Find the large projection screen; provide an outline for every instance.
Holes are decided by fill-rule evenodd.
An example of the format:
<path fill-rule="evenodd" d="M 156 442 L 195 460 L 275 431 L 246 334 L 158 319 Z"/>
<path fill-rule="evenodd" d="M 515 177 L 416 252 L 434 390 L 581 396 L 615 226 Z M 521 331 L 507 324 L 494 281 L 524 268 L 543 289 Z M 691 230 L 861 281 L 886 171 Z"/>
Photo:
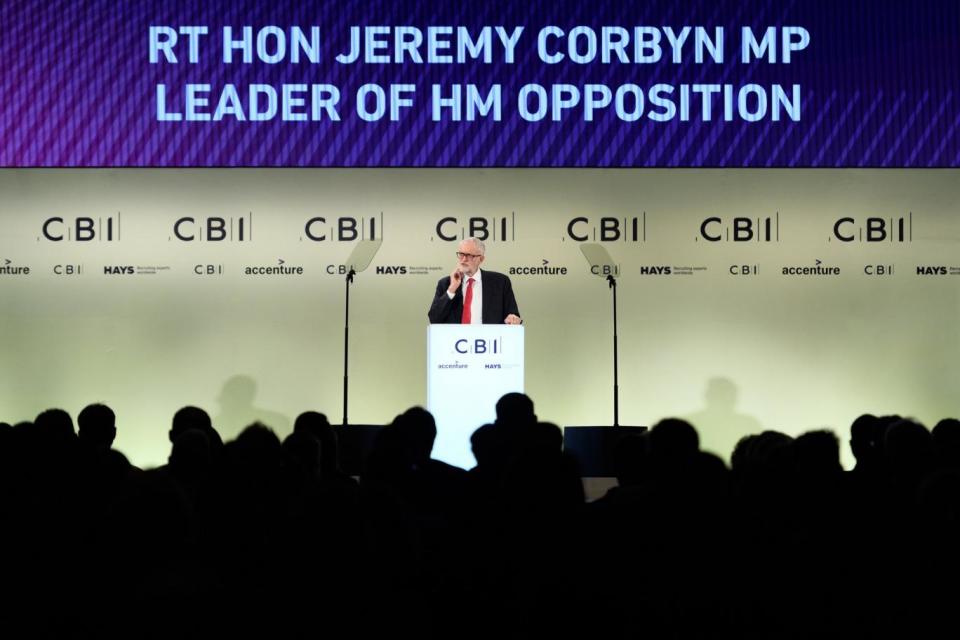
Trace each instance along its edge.
<path fill-rule="evenodd" d="M 457 240 L 472 233 L 486 237 L 486 268 L 510 274 L 526 328 L 526 387 L 541 418 L 561 425 L 612 422 L 612 327 L 610 289 L 582 257 L 581 242 L 601 242 L 619 265 L 620 420 L 626 424 L 651 424 L 665 416 L 686 416 L 698 427 L 703 447 L 727 458 L 739 437 L 767 428 L 792 433 L 829 426 L 845 440 L 850 422 L 861 413 L 910 415 L 929 424 L 960 413 L 960 174 L 952 170 L 331 170 L 207 169 L 41 170 L 0 170 L 0 419 L 19 422 L 55 405 L 75 414 L 88 403 L 102 401 L 113 407 L 119 420 L 116 446 L 140 467 L 163 464 L 169 452 L 167 432 L 173 411 L 188 403 L 206 408 L 226 440 L 257 419 L 286 435 L 298 413 L 311 408 L 341 419 L 345 261 L 357 239 L 384 240 L 370 268 L 357 276 L 351 291 L 350 420 L 355 423 L 386 423 L 405 408 L 426 402 L 425 317 L 437 280 L 454 268 Z"/>

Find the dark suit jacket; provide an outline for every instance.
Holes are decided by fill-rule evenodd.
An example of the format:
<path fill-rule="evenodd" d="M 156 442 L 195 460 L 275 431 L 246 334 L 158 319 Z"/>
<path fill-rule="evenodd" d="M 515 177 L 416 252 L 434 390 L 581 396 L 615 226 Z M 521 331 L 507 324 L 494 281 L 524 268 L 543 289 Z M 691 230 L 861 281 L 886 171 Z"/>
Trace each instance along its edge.
<path fill-rule="evenodd" d="M 510 280 L 506 275 L 492 271 L 482 270 L 482 324 L 503 324 L 508 314 L 520 315 Z M 467 278 L 463 278 L 452 300 L 448 297 L 447 292 L 451 277 L 447 276 L 439 280 L 428 315 L 430 322 L 436 324 L 460 324 L 463 308 L 463 297 L 460 292 Z"/>

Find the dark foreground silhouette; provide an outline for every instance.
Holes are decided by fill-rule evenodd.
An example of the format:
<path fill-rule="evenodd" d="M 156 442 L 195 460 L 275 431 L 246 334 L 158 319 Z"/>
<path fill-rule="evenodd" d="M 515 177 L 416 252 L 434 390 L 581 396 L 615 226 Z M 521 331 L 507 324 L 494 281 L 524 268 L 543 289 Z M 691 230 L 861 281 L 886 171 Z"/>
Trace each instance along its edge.
<path fill-rule="evenodd" d="M 74 422 L 64 410 L 45 410 L 32 423 L 0 424 L 0 497 L 3 595 L 0 623 L 18 637 L 95 638 L 573 638 L 913 638 L 954 636 L 960 554 L 960 422 L 947 418 L 932 429 L 898 416 L 861 416 L 850 427 L 850 443 L 858 464 L 850 473 L 841 469 L 837 435 L 813 430 L 795 438 L 771 430 L 743 438 L 732 453 L 732 466 L 700 450 L 698 432 L 686 421 L 666 418 L 644 435 L 623 438 L 615 455 L 619 485 L 596 502 L 586 503 L 575 459 L 563 451 L 560 428 L 538 420 L 529 397 L 511 393 L 498 403 L 496 422 L 479 427 L 470 440 L 479 465 L 467 472 L 430 458 L 436 429 L 432 416 L 420 407 L 407 410 L 380 432 L 359 482 L 338 471 L 336 434 L 323 414 L 306 411 L 283 441 L 265 424 L 251 424 L 234 440 L 223 443 L 206 411 L 185 406 L 171 419 L 169 463 L 157 469 L 139 470 L 112 446 L 116 433 L 115 414 L 103 405 L 89 405 Z"/>

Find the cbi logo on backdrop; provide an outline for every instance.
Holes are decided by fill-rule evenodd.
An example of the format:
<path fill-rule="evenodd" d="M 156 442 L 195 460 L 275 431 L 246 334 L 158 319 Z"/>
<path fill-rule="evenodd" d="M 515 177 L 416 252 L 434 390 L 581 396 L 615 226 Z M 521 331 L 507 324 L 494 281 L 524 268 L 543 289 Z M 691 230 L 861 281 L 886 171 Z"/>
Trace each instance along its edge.
<path fill-rule="evenodd" d="M 67 217 L 59 216 L 54 216 L 44 219 L 41 228 L 41 234 L 36 240 L 44 239 L 51 242 L 108 242 L 119 241 L 121 232 L 119 211 L 116 215 L 92 217 L 88 216 Z"/>
<path fill-rule="evenodd" d="M 606 276 L 613 276 L 620 277 L 620 264 L 603 264 L 601 265 L 591 265 L 590 272 L 595 275 Z"/>
<path fill-rule="evenodd" d="M 196 264 L 193 268 L 193 274 L 201 276 L 222 276 L 224 272 L 223 264 L 208 263 L 206 264 Z"/>
<path fill-rule="evenodd" d="M 253 215 L 251 211 L 245 216 L 210 216 L 204 217 L 186 216 L 178 218 L 174 223 L 172 229 L 173 235 L 168 237 L 168 241 L 177 240 L 183 242 L 244 242 L 253 240 Z"/>
<path fill-rule="evenodd" d="M 869 217 L 859 219 L 847 216 L 838 219 L 833 223 L 832 235 L 828 237 L 828 241 L 836 240 L 846 243 L 856 242 L 871 243 L 887 242 L 894 243 L 907 243 L 912 242 L 913 228 L 913 213 L 911 211 L 908 215 L 897 218 Z"/>
<path fill-rule="evenodd" d="M 728 269 L 728 274 L 736 276 L 755 276 L 759 275 L 759 264 L 736 264 L 730 266 Z"/>
<path fill-rule="evenodd" d="M 568 221 L 566 227 L 566 235 L 562 237 L 563 242 L 568 238 L 576 242 L 611 242 L 640 243 L 646 241 L 646 211 L 639 216 L 619 218 L 610 216 L 595 217 L 579 216 Z"/>
<path fill-rule="evenodd" d="M 79 276 L 84 274 L 84 268 L 82 264 L 57 264 L 51 269 L 55 276 Z"/>
<path fill-rule="evenodd" d="M 711 216 L 701 221 L 695 241 L 744 243 L 749 242 L 780 242 L 780 223 L 779 211 L 775 215 L 762 218 L 753 218 L 742 216 L 729 217 Z"/>
<path fill-rule="evenodd" d="M 12 260 L 5 258 L 0 261 L 0 275 L 9 276 L 21 276 L 30 275 L 31 270 L 29 266 L 19 266 L 14 264 Z"/>
<path fill-rule="evenodd" d="M 484 242 L 511 242 L 516 240 L 516 212 L 511 212 L 509 216 L 500 216 L 482 217 L 478 216 L 468 217 L 445 216 L 437 221 L 434 229 L 435 235 L 431 237 L 431 242 L 435 237 L 446 242 L 453 242 L 462 240 L 470 237 L 474 237 Z"/>
<path fill-rule="evenodd" d="M 374 216 L 366 217 L 341 216 L 334 218 L 330 218 L 319 216 L 309 218 L 305 223 L 300 241 L 308 240 L 314 242 L 352 242 L 360 240 L 383 240 L 383 213 L 381 212 L 378 218 Z"/>
<path fill-rule="evenodd" d="M 895 264 L 869 264 L 864 266 L 863 273 L 868 276 L 877 277 L 882 277 L 893 276 L 895 273 Z"/>

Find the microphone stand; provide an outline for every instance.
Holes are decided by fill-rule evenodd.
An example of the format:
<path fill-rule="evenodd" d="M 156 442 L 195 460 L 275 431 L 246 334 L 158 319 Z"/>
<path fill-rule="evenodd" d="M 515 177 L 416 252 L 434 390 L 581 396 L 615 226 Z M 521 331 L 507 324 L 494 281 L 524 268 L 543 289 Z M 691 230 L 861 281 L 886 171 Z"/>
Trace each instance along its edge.
<path fill-rule="evenodd" d="M 613 389 L 614 395 L 614 417 L 613 426 L 618 429 L 619 425 L 619 396 L 618 373 L 618 347 L 617 316 L 617 282 L 613 275 L 607 275 L 607 280 L 612 291 L 613 309 L 613 341 L 614 385 Z"/>
<path fill-rule="evenodd" d="M 343 417 L 342 426 L 348 426 L 348 365 L 349 343 L 349 301 L 350 287 L 356 274 L 355 269 L 351 266 L 346 276 L 345 307 L 344 349 L 343 399 Z"/>

